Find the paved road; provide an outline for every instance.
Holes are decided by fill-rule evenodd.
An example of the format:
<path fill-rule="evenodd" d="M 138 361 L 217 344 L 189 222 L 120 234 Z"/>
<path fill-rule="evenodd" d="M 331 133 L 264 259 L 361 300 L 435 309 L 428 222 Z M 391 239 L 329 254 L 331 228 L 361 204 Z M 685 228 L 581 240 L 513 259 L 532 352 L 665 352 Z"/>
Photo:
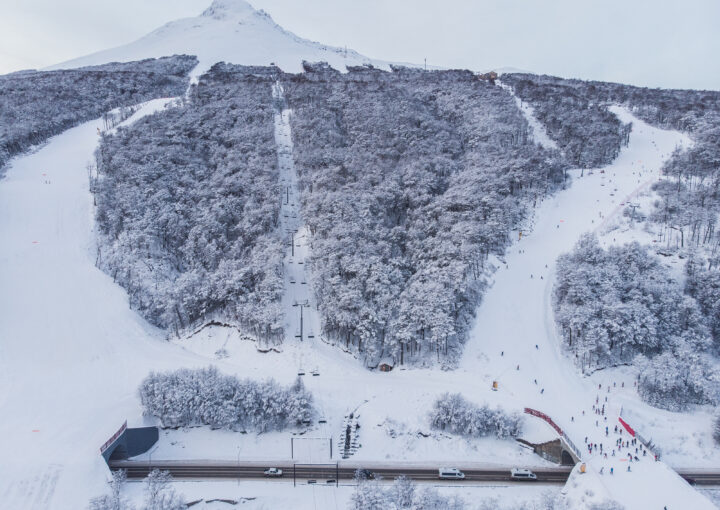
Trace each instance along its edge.
<path fill-rule="evenodd" d="M 284 470 L 285 479 L 292 478 L 294 473 L 298 480 L 315 480 L 319 483 L 324 483 L 328 480 L 348 480 L 353 478 L 356 470 L 360 468 L 369 470 L 387 480 L 403 476 L 417 480 L 438 480 L 437 468 L 422 467 L 398 464 L 390 465 L 379 465 L 354 463 L 330 464 L 321 466 L 295 465 L 285 462 L 271 463 L 216 461 L 160 461 L 149 463 L 145 461 L 111 461 L 110 466 L 112 470 L 125 469 L 129 479 L 143 478 L 154 468 L 169 471 L 174 478 L 182 479 L 225 478 L 262 478 L 264 470 L 270 467 L 278 467 Z M 489 469 L 465 468 L 456 466 L 466 474 L 466 481 L 518 482 L 509 477 L 510 467 Z M 695 485 L 720 485 L 720 471 L 693 469 L 682 469 L 677 471 L 681 477 Z M 533 470 L 540 482 L 563 485 L 568 478 L 572 467 L 559 467 L 557 468 L 538 468 Z"/>
<path fill-rule="evenodd" d="M 296 465 L 285 463 L 256 463 L 224 461 L 207 461 L 203 462 L 189 461 L 153 461 L 151 465 L 146 461 L 111 461 L 110 466 L 112 470 L 125 469 L 129 479 L 144 478 L 150 470 L 156 468 L 169 471 L 174 478 L 262 478 L 264 470 L 271 466 L 283 469 L 285 478 L 293 478 L 293 470 L 296 477 L 303 480 L 317 480 L 319 484 L 329 480 L 348 480 L 353 478 L 356 470 L 360 468 L 367 469 L 385 479 L 392 479 L 403 476 L 417 480 L 438 480 L 438 468 L 422 467 L 400 464 L 396 465 L 348 464 L 316 466 Z M 489 481 L 510 482 L 510 468 L 477 469 L 458 466 L 466 475 L 466 481 Z M 570 473 L 571 467 L 543 468 L 534 470 L 540 482 L 564 484 Z"/>

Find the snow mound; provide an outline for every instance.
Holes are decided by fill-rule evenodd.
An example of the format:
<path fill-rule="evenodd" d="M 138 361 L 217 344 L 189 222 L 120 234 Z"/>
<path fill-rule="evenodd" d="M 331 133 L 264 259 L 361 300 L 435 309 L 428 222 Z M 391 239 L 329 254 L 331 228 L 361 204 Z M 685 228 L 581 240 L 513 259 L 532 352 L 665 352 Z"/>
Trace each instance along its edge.
<path fill-rule="evenodd" d="M 256 10 L 244 0 L 215 0 L 200 16 L 172 21 L 141 38 L 126 45 L 102 51 L 52 66 L 47 69 L 61 69 L 82 67 L 117 61 L 124 62 L 178 54 L 196 55 L 200 62 L 197 72 L 203 72 L 219 61 L 247 65 L 269 65 L 273 63 L 287 72 L 302 72 L 302 61 L 325 61 L 338 70 L 345 71 L 347 66 L 370 64 L 385 69 L 389 69 L 389 63 L 370 59 L 352 50 L 328 46 L 299 37 L 277 25 L 266 12 Z"/>

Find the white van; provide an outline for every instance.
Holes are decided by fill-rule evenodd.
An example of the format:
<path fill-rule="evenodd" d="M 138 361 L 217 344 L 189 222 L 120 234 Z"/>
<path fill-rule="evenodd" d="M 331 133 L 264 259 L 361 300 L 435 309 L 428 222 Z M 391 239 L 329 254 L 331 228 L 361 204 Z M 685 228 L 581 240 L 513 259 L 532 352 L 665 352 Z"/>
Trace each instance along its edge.
<path fill-rule="evenodd" d="M 452 480 L 460 480 L 465 479 L 465 474 L 457 468 L 439 468 L 438 475 L 439 479 Z"/>
<path fill-rule="evenodd" d="M 519 480 L 537 480 L 537 475 L 532 472 L 531 470 L 523 468 L 513 468 L 510 473 L 512 479 Z"/>

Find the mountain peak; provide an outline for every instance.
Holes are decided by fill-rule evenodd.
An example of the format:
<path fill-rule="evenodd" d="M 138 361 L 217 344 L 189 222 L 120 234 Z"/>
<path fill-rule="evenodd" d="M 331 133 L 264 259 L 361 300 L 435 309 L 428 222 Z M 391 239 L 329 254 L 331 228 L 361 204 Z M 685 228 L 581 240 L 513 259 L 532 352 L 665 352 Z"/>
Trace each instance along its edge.
<path fill-rule="evenodd" d="M 256 9 L 245 0 L 215 0 L 200 16 L 172 21 L 131 43 L 52 66 L 47 69 L 75 68 L 112 62 L 124 62 L 179 54 L 194 55 L 200 61 L 192 76 L 198 75 L 219 61 L 248 65 L 275 65 L 287 72 L 303 72 L 302 61 L 318 62 L 323 60 L 336 69 L 345 70 L 347 66 L 355 66 L 371 63 L 377 67 L 389 69 L 387 62 L 372 60 L 348 49 L 328 46 L 299 37 L 276 24 L 266 12 Z"/>
<path fill-rule="evenodd" d="M 213 0 L 212 4 L 203 12 L 201 16 L 221 20 L 229 18 L 244 17 L 259 13 L 246 0 Z"/>

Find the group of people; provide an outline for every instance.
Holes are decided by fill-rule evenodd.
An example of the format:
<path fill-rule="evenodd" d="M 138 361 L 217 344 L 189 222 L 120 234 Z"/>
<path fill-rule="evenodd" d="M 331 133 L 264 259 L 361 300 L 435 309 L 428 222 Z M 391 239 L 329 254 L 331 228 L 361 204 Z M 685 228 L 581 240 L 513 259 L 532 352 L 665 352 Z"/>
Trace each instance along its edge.
<path fill-rule="evenodd" d="M 598 418 L 595 423 L 599 427 L 601 418 L 604 423 L 604 431 L 605 437 L 609 437 L 611 431 L 616 437 L 615 442 L 612 446 L 604 445 L 602 442 L 598 443 L 592 441 L 589 437 L 585 437 L 586 448 L 589 455 L 599 455 L 603 459 L 608 459 L 611 457 L 616 457 L 622 461 L 627 461 L 627 472 L 632 472 L 631 463 L 640 461 L 642 457 L 647 457 L 648 453 L 647 449 L 632 433 L 632 431 L 626 431 L 622 425 L 614 425 L 612 431 L 607 423 L 608 420 L 606 408 L 608 404 L 608 397 L 604 396 L 604 402 L 600 398 L 600 393 L 598 393 L 595 402 L 592 406 L 592 411 Z M 614 467 L 610 465 L 609 474 L 614 474 Z M 599 473 L 604 474 L 604 466 L 601 466 Z M 611 386 L 607 384 L 607 394 L 611 391 Z M 602 391 L 602 384 L 598 384 L 598 391 Z M 621 382 L 620 387 L 625 388 L 625 383 Z M 616 388 L 618 383 L 613 383 L 612 387 Z M 585 416 L 585 410 L 581 413 Z M 574 423 L 574 415 L 571 419 Z M 657 462 L 657 455 L 655 459 Z"/>

